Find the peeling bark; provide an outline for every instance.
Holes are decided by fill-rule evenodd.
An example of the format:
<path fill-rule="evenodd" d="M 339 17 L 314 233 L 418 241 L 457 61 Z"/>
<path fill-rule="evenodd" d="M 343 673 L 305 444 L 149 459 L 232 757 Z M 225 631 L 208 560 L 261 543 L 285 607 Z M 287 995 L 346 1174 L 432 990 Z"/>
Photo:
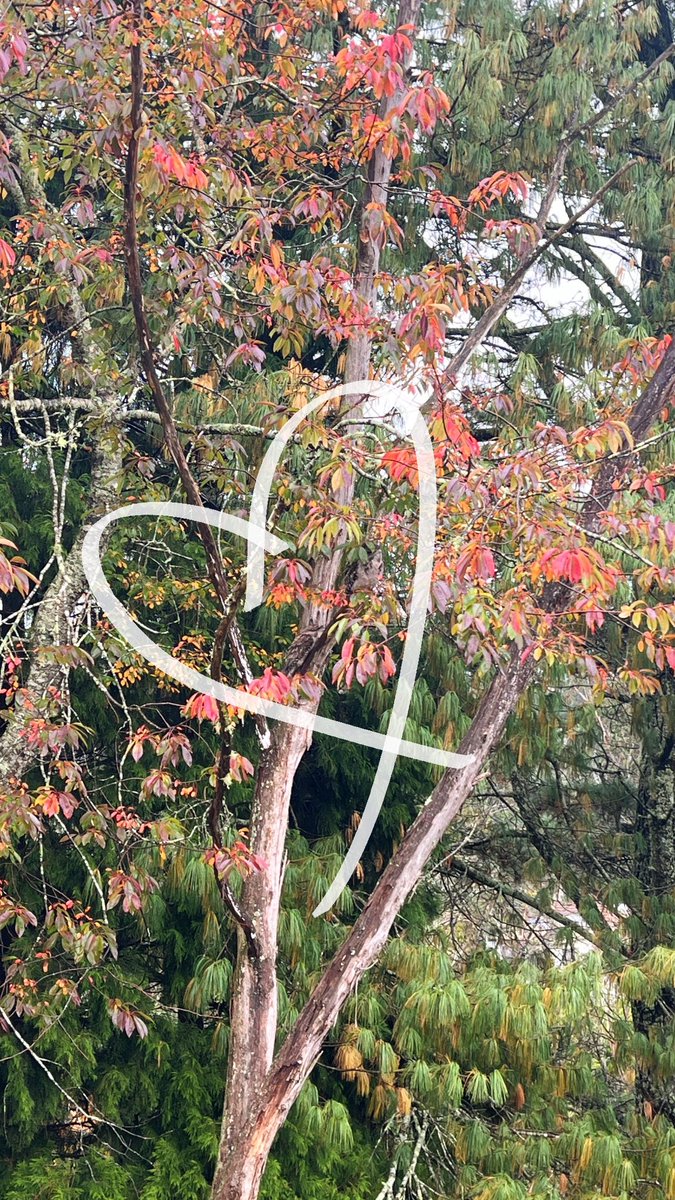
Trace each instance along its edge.
<path fill-rule="evenodd" d="M 255 1200 L 272 1143 L 320 1054 L 321 1046 L 356 983 L 381 952 L 397 914 L 418 883 L 428 859 L 473 788 L 490 753 L 498 741 L 510 714 L 532 675 L 533 665 L 520 663 L 519 657 L 514 657 L 506 671 L 495 680 L 460 748 L 460 753 L 475 754 L 474 761 L 461 771 L 447 771 L 410 829 L 398 851 L 385 870 L 359 918 L 322 977 L 276 1059 L 263 1089 L 257 1088 L 263 1101 L 240 1141 L 238 1154 L 220 1162 L 214 1185 L 213 1200 Z"/>
<path fill-rule="evenodd" d="M 82 544 L 88 529 L 103 514 L 115 506 L 122 463 L 121 441 L 117 432 L 109 426 L 98 433 L 93 458 L 88 519 L 83 525 L 63 565 L 47 589 L 37 611 L 30 638 L 30 669 L 25 685 L 17 694 L 13 714 L 0 740 L 0 787 L 7 786 L 12 777 L 18 780 L 34 765 L 37 756 L 35 748 L 29 745 L 24 735 L 26 723 L 31 717 L 33 704 L 47 695 L 50 688 L 67 686 L 68 670 L 41 652 L 69 642 L 72 638 L 70 631 L 70 618 L 79 601 L 89 591 L 81 556 Z"/>

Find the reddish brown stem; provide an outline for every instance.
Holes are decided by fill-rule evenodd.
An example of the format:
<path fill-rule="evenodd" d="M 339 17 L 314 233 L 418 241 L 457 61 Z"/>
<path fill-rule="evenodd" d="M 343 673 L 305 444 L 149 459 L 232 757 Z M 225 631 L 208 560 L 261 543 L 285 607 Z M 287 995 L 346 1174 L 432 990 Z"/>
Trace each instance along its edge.
<path fill-rule="evenodd" d="M 190 503 L 204 508 L 200 490 L 189 466 L 155 363 L 155 350 L 144 304 L 137 218 L 137 205 L 139 146 L 143 128 L 143 93 L 144 79 L 141 34 L 144 0 L 132 0 L 131 9 L 133 38 L 130 55 L 131 69 L 131 95 L 130 134 L 126 161 L 124 195 L 125 205 L 125 232 L 124 245 L 127 279 L 137 332 L 142 366 L 162 427 L 166 443 Z M 199 534 L 205 551 L 208 575 L 224 611 L 229 612 L 232 601 L 219 550 L 209 524 L 199 524 Z M 228 626 L 228 638 L 240 676 L 249 683 L 251 675 L 236 624 L 233 617 Z M 262 744 L 269 742 L 269 734 L 264 717 L 255 717 Z"/>

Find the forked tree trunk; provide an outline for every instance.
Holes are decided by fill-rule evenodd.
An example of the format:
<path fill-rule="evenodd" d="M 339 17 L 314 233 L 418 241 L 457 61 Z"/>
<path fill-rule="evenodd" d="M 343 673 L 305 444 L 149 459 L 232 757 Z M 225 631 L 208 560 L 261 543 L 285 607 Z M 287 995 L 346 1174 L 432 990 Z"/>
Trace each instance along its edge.
<path fill-rule="evenodd" d="M 252 1090 L 257 1103 L 236 1144 L 222 1145 L 212 1193 L 213 1200 L 256 1200 L 272 1144 L 319 1055 L 322 1045 L 352 989 L 379 954 L 402 905 L 419 880 L 430 855 L 472 789 L 489 754 L 500 737 L 508 717 L 531 675 L 531 668 L 514 658 L 508 671 L 500 677 L 486 697 L 467 737 L 463 741 L 460 752 L 475 755 L 473 763 L 462 771 L 446 773 L 383 874 L 371 898 L 315 990 L 265 1079 L 259 1075 Z"/>
<path fill-rule="evenodd" d="M 266 870 L 249 878 L 243 887 L 242 906 L 252 930 L 255 950 L 240 929 L 232 988 L 229 1049 L 224 1112 L 217 1169 L 212 1192 L 213 1200 L 234 1196 L 256 1197 L 269 1150 L 268 1144 L 252 1155 L 247 1131 L 260 1105 L 261 1085 L 272 1065 L 277 1033 L 277 989 L 276 966 L 279 914 L 290 797 L 296 771 L 312 739 L 308 731 L 289 726 L 276 726 L 270 747 L 261 756 L 251 818 L 250 849 L 266 861 Z M 381 148 L 376 148 L 369 162 L 367 182 L 364 191 L 354 290 L 364 314 L 374 313 L 381 245 L 367 236 L 366 206 L 373 203 L 386 207 L 392 163 Z M 348 343 L 344 380 L 352 383 L 369 377 L 371 341 L 366 325 Z M 328 654 L 319 636 L 331 617 L 325 610 L 309 604 L 300 625 L 301 638 L 310 629 L 316 631 L 319 649 L 310 669 L 320 676 Z M 338 549 L 329 560 L 319 562 L 311 586 L 317 591 L 334 589 L 338 580 L 342 556 Z M 422 0 L 400 0 L 396 27 L 416 25 Z M 401 101 L 401 91 L 382 102 L 380 117 L 385 118 Z M 336 500 L 346 506 L 353 498 L 353 480 L 347 479 Z"/>
<path fill-rule="evenodd" d="M 470 729 L 459 748 L 462 753 L 473 754 L 473 761 L 461 771 L 448 770 L 408 831 L 400 847 L 379 880 L 364 909 L 323 976 L 267 1073 L 259 1056 L 254 1067 L 256 1078 L 246 1080 L 247 1094 L 253 1106 L 247 1117 L 240 1109 L 236 1140 L 222 1138 L 212 1192 L 212 1200 L 256 1200 L 272 1144 L 317 1060 L 324 1042 L 349 994 L 380 953 L 400 908 L 419 882 L 427 862 L 470 793 L 535 670 L 532 656 L 523 664 L 520 652 L 515 647 L 507 667 L 497 676 L 480 705 Z M 627 424 L 634 442 L 644 438 L 662 410 L 675 395 L 675 341 L 666 352 L 661 365 L 641 395 Z M 607 459 L 596 476 L 584 507 L 583 526 L 591 532 L 597 525 L 599 516 L 611 501 L 614 484 L 628 468 L 630 453 Z M 547 592 L 543 601 L 552 611 L 566 607 L 567 591 L 557 586 Z M 240 991 L 236 993 L 232 1012 L 239 1015 Z M 275 788 L 282 785 L 272 769 L 266 779 L 276 779 Z M 230 1072 L 240 1068 L 231 1058 Z"/>

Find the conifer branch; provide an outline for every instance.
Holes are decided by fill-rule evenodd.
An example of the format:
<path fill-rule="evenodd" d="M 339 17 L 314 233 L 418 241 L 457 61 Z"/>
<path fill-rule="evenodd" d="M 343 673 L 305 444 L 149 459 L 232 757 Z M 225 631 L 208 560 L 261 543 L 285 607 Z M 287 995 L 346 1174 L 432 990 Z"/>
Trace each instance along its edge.
<path fill-rule="evenodd" d="M 67 1101 L 71 1108 L 93 1125 L 105 1126 L 127 1136 L 127 1130 L 112 1120 L 95 1111 L 86 1111 L 72 1095 L 57 1079 L 51 1069 L 47 1060 L 42 1057 L 27 1040 L 11 1019 L 8 1013 L 3 1009 L 0 1013 L 0 1026 L 4 1023 L 28 1055 L 44 1073 L 55 1088 Z M 143 1136 L 136 1133 L 136 1137 Z"/>
<path fill-rule="evenodd" d="M 494 301 L 484 312 L 465 339 L 461 348 L 454 356 L 443 373 L 443 379 L 449 383 L 456 380 L 459 373 L 486 338 L 496 327 L 516 294 L 520 285 L 547 250 L 574 228 L 579 220 L 588 212 L 638 163 L 633 159 L 622 165 L 590 198 L 572 217 L 559 226 L 524 257 L 519 266 L 507 279 Z M 545 204 L 540 212 L 544 211 L 543 230 L 547 216 Z M 554 197 L 547 197 L 549 211 Z"/>

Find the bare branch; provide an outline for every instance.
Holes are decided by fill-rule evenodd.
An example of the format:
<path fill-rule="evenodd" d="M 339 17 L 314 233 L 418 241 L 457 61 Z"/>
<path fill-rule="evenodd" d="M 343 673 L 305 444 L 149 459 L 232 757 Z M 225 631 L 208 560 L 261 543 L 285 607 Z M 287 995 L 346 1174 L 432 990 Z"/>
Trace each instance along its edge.
<path fill-rule="evenodd" d="M 451 361 L 443 374 L 445 380 L 449 382 L 455 380 L 461 370 L 495 327 L 516 295 L 519 287 L 532 268 L 548 249 L 573 228 L 581 217 L 591 210 L 608 191 L 612 189 L 623 176 L 636 165 L 636 160 L 630 160 L 617 170 L 569 220 L 561 225 L 523 259 L 519 267 L 510 276 L 494 301 L 482 315 L 466 338 L 461 348 Z"/>
<path fill-rule="evenodd" d="M 465 861 L 453 856 L 448 860 L 438 865 L 437 871 L 442 875 L 455 875 L 469 880 L 482 887 L 496 892 L 537 911 L 556 923 L 582 936 L 590 942 L 594 942 L 595 936 L 591 928 L 580 919 L 578 921 L 565 916 L 549 906 L 545 905 L 533 896 L 511 885 L 490 876 Z"/>
<path fill-rule="evenodd" d="M 99 413 L 101 402 L 94 398 L 84 397 L 63 396 L 55 399 L 29 398 L 15 400 L 13 407 L 6 398 L 0 398 L 0 414 L 4 409 L 24 415 L 36 414 L 43 410 L 51 413 L 76 412 L 95 415 Z M 210 422 L 199 422 L 196 428 L 194 422 L 184 422 L 173 418 L 176 428 L 194 435 L 211 434 L 218 436 L 247 436 L 273 438 L 276 431 L 268 432 L 260 426 L 239 422 L 230 423 Z M 118 416 L 121 425 L 133 421 L 146 421 L 161 426 L 161 418 L 155 410 L 134 407 L 127 409 L 120 409 Z"/>

